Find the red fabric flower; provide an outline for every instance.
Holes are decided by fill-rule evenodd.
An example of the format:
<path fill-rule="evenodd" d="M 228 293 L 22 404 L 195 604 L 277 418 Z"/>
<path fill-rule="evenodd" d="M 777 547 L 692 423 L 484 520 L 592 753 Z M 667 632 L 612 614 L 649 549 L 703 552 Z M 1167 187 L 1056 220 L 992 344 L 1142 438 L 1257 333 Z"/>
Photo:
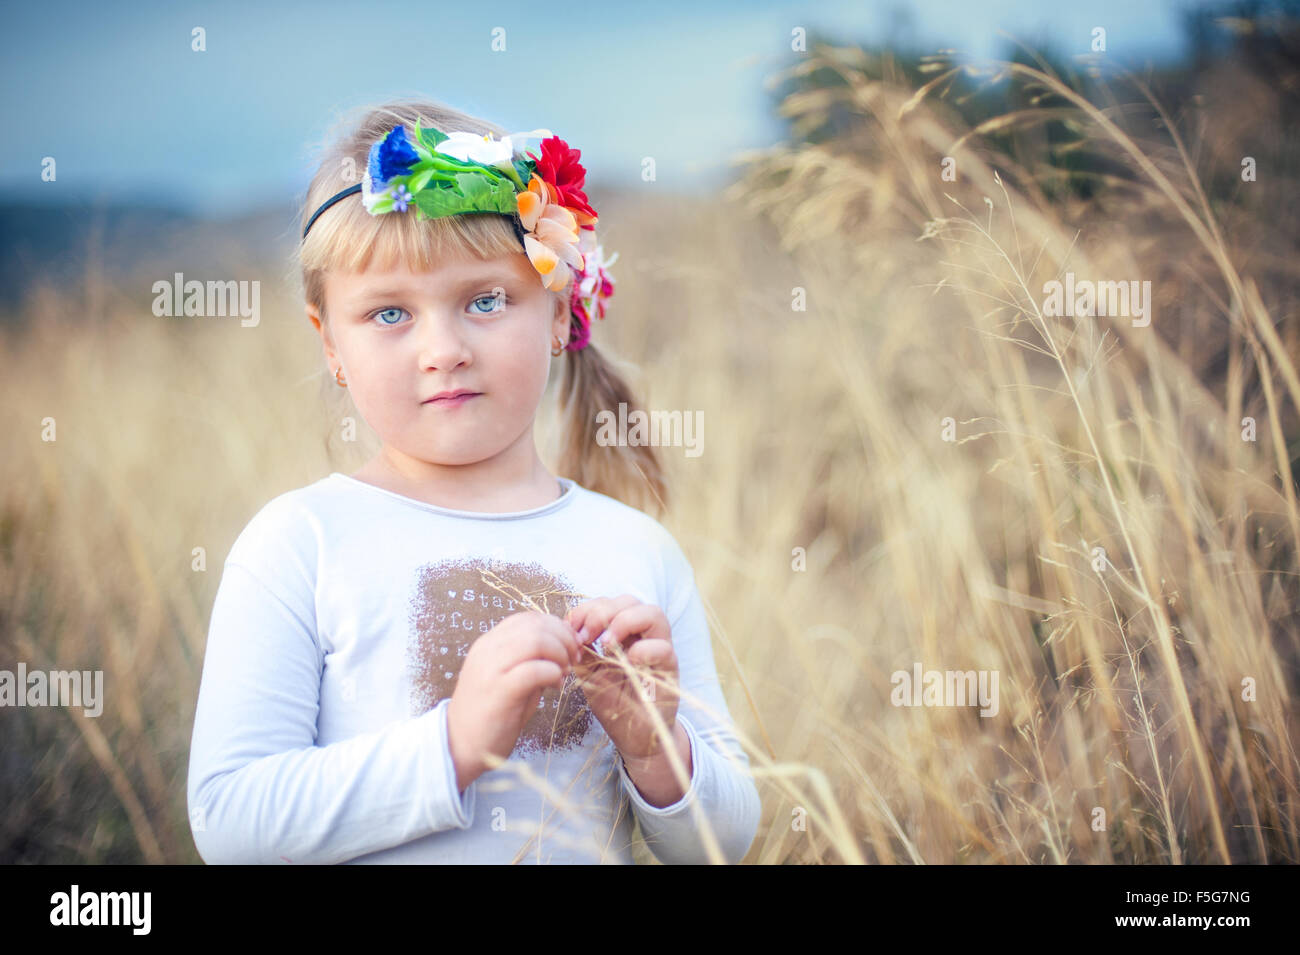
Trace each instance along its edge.
<path fill-rule="evenodd" d="M 586 170 L 579 161 L 582 150 L 574 149 L 557 136 L 552 136 L 541 141 L 541 157 L 529 152 L 528 156 L 536 162 L 535 172 L 554 192 L 553 200 L 566 207 L 574 214 L 581 228 L 591 229 L 598 217 L 591 207 L 584 192 Z"/>

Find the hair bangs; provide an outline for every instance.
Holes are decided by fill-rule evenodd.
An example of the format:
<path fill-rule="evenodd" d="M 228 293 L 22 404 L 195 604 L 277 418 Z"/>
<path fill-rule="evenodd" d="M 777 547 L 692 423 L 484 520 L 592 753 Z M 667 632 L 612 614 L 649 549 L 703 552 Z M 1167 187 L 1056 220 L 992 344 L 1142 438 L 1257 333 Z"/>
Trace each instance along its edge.
<path fill-rule="evenodd" d="M 329 210 L 315 223 L 302 252 L 302 264 L 305 269 L 347 273 L 365 272 L 372 269 L 386 271 L 404 266 L 412 271 L 429 271 L 443 261 L 466 258 L 489 259 L 524 251 L 509 217 L 494 213 L 465 213 L 428 219 L 419 218 L 414 210 L 371 215 L 357 198 L 344 209 L 336 207 Z M 326 216 L 337 213 L 335 220 L 322 230 Z M 320 241 L 313 243 L 317 229 L 321 229 Z"/>

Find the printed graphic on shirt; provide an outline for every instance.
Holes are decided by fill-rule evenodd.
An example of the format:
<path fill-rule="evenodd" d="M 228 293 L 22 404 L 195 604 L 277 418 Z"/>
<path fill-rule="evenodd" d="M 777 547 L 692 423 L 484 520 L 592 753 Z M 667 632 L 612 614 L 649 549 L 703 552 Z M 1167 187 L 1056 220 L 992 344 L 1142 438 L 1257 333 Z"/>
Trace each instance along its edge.
<path fill-rule="evenodd" d="M 561 579 L 538 565 L 482 558 L 440 561 L 420 568 L 410 612 L 411 632 L 407 655 L 411 679 L 411 703 L 413 716 L 427 711 L 443 699 L 451 696 L 471 643 L 511 615 L 536 609 L 560 617 L 586 598 Z M 558 749 L 569 749 L 579 746 L 592 724 L 597 723 L 582 692 L 570 674 L 560 689 L 549 687 L 543 691 L 536 714 L 526 723 L 511 755 L 527 757 Z"/>

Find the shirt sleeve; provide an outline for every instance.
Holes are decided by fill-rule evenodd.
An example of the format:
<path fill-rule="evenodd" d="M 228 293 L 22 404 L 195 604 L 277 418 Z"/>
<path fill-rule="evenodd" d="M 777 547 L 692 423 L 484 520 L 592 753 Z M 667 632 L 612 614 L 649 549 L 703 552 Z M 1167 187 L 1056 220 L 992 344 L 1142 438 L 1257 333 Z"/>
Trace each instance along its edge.
<path fill-rule="evenodd" d="M 694 815 L 698 805 L 728 864 L 738 864 L 749 850 L 757 831 L 761 815 L 761 803 L 744 749 L 737 738 L 718 680 L 707 621 L 692 569 L 674 540 L 669 547 L 669 566 L 675 595 L 667 609 L 679 669 L 679 686 L 683 692 L 676 715 L 690 741 L 692 760 L 691 784 L 680 800 L 666 807 L 654 807 L 640 795 L 622 760 L 618 760 L 619 774 L 650 850 L 664 864 L 708 864 L 711 860 Z"/>
<path fill-rule="evenodd" d="M 471 827 L 475 809 L 476 781 L 460 794 L 447 736 L 447 699 L 420 716 L 325 746 L 316 745 L 323 654 L 315 632 L 314 591 L 307 559 L 273 548 L 251 568 L 228 558 L 214 603 L 192 737 L 187 789 L 191 828 L 199 854 L 207 863 L 338 863 L 445 829 Z M 250 545 L 239 553 L 257 553 Z"/>

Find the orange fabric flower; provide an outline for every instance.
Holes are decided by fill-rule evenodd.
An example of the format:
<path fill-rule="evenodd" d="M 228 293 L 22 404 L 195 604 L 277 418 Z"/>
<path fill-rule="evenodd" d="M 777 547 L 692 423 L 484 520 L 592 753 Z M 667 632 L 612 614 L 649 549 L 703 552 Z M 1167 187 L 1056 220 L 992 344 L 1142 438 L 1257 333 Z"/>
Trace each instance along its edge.
<path fill-rule="evenodd" d="M 517 195 L 517 209 L 525 232 L 524 245 L 531 262 L 542 278 L 544 286 L 549 290 L 563 290 L 571 280 L 574 270 L 581 271 L 584 266 L 584 258 L 578 247 L 579 237 L 579 221 L 573 212 L 560 203 L 559 195 L 553 187 L 534 173 L 531 177 L 527 189 Z"/>

